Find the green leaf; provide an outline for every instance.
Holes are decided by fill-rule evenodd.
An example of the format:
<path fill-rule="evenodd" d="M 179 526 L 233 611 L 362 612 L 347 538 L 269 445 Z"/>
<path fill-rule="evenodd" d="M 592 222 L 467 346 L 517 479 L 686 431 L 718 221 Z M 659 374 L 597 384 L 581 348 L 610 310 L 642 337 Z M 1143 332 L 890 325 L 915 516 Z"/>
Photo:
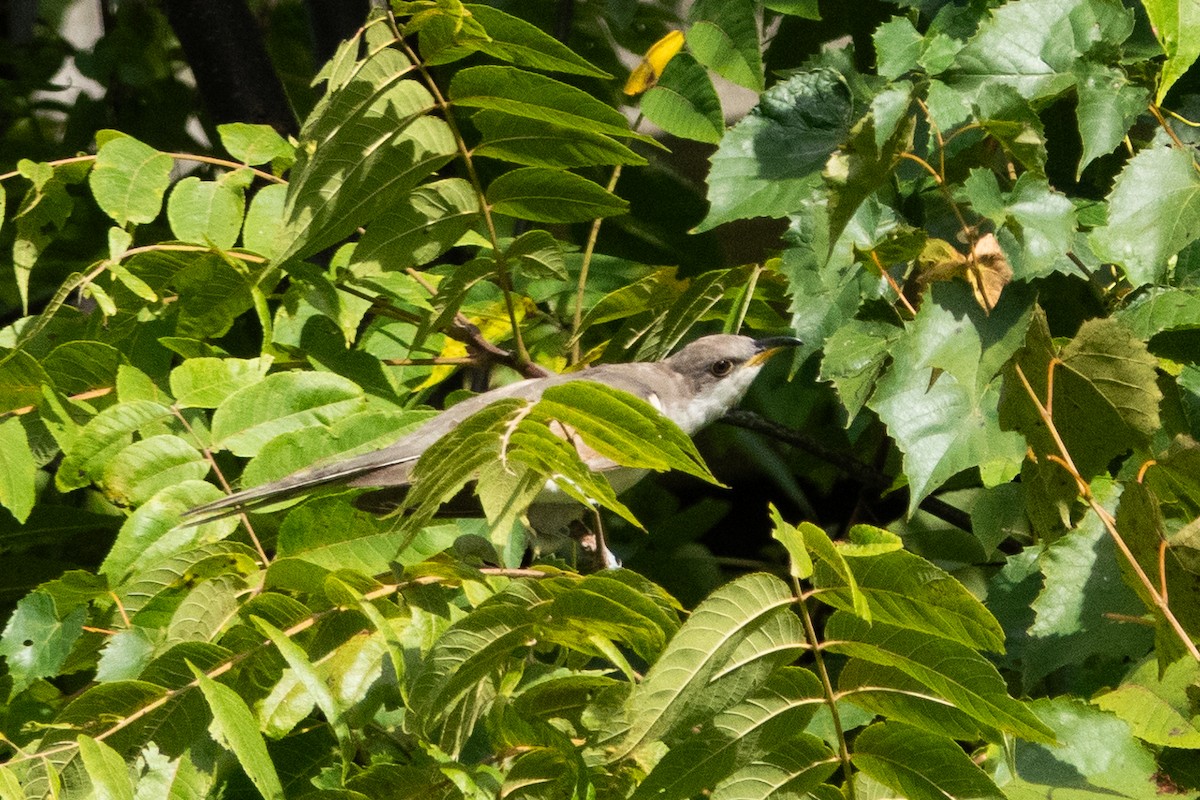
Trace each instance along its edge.
<path fill-rule="evenodd" d="M 100 477 L 108 460 L 116 449 L 123 449 L 132 433 L 151 423 L 160 421 L 172 415 L 169 408 L 157 402 L 138 400 L 109 407 L 90 420 L 80 433 L 73 448 L 66 454 L 56 474 L 56 483 L 60 490 L 67 491 L 84 487 Z"/>
<path fill-rule="evenodd" d="M 1030 327 L 1026 345 L 1006 374 L 1005 401 L 1001 409 L 1001 421 L 1006 430 L 1019 430 L 1038 455 L 1059 453 L 1016 371 L 1018 365 L 1038 400 L 1045 404 L 1048 394 L 1047 376 L 1051 358 L 1055 358 L 1053 422 L 1077 468 L 1086 479 L 1094 476 L 1107 467 L 1109 461 L 1131 447 L 1146 444 L 1160 424 L 1158 407 L 1161 395 L 1156 378 L 1156 360 L 1147 350 L 1145 344 L 1114 319 L 1095 319 L 1084 322 L 1075 338 L 1056 353 L 1041 313 Z M 1067 403 L 1056 398 L 1071 398 Z"/>
<path fill-rule="evenodd" d="M 268 163 L 277 158 L 283 158 L 292 155 L 293 147 L 268 124 L 227 123 L 216 126 L 222 145 L 231 156 L 245 164 L 253 166 Z"/>
<path fill-rule="evenodd" d="M 1200 716 L 1189 695 L 1200 680 L 1200 667 L 1194 659 L 1185 657 L 1168 665 L 1165 670 L 1160 669 L 1157 658 L 1146 659 L 1124 679 L 1118 687 L 1094 698 L 1093 703 L 1099 707 L 1114 714 L 1128 723 L 1133 734 L 1140 739 L 1156 746 L 1196 749 L 1200 749 Z"/>
<path fill-rule="evenodd" d="M 422 550 L 425 556 L 450 547 L 459 532 L 457 526 L 436 526 L 425 528 L 410 546 L 394 519 L 380 519 L 377 515 L 358 510 L 339 498 L 317 498 L 290 512 L 280 528 L 277 548 L 279 557 L 302 559 L 330 570 L 346 569 L 369 575 L 385 573 L 406 545 Z M 400 558 L 402 564 L 410 561 L 412 557 Z"/>
<path fill-rule="evenodd" d="M 451 247 L 478 221 L 480 214 L 479 200 L 468 182 L 458 178 L 450 178 L 420 187 L 395 203 L 368 226 L 352 255 L 351 270 L 397 271 L 431 262 Z"/>
<path fill-rule="evenodd" d="M 1200 179 L 1192 155 L 1166 145 L 1143 150 L 1129 160 L 1109 195 L 1107 224 L 1093 231 L 1090 240 L 1097 257 L 1121 265 L 1133 286 L 1160 282 L 1166 271 L 1167 261 L 1187 245 L 1200 237 Z"/>
<path fill-rule="evenodd" d="M 43 387 L 52 386 L 52 381 L 38 360 L 23 350 L 16 350 L 0 356 L 0 410 L 7 412 L 28 406 L 37 406 L 43 403 Z"/>
<path fill-rule="evenodd" d="M 765 680 L 779 666 L 793 659 L 805 640 L 801 624 L 791 609 L 794 598 L 785 583 L 765 574 L 752 574 L 735 580 L 712 593 L 693 612 L 639 685 L 635 686 L 625 704 L 630 727 L 609 755 L 610 762 L 620 761 L 646 743 L 682 731 L 741 700 Z"/>
<path fill-rule="evenodd" d="M 964 48 L 958 53 L 954 66 L 953 86 L 980 98 L 1000 85 L 1010 87 L 1028 100 L 1044 100 L 1064 92 L 1075 83 L 1072 67 L 1083 56 L 1100 47 L 1113 47 L 1121 43 L 1133 29 L 1132 14 L 1119 4 L 1105 0 L 1018 0 L 993 9 Z"/>
<path fill-rule="evenodd" d="M 807 549 L 803 535 L 797 527 L 784 521 L 775 506 L 771 503 L 769 510 L 773 526 L 772 537 L 784 546 L 788 554 L 789 572 L 794 579 L 807 580 L 813 574 L 813 563 Z"/>
<path fill-rule="evenodd" d="M 591 575 L 554 597 L 542 636 L 586 651 L 575 636 L 591 638 L 599 636 L 627 645 L 640 659 L 651 662 L 659 656 L 664 645 L 680 626 L 670 599 L 661 589 L 635 573 L 621 570 L 607 570 L 602 573 Z"/>
<path fill-rule="evenodd" d="M 925 559 L 901 549 L 864 557 L 847 558 L 846 563 L 853 572 L 858 590 L 871 608 L 871 619 L 939 636 L 975 649 L 1003 651 L 1004 635 L 999 624 L 988 610 L 961 583 Z M 830 567 L 823 562 L 816 571 L 814 586 L 830 590 L 817 593 L 818 600 L 847 611 L 854 611 L 850 589 L 842 588 L 842 579 L 834 579 Z"/>
<path fill-rule="evenodd" d="M 607 79 L 612 76 L 596 67 L 560 42 L 534 25 L 490 6 L 479 4 L 463 4 L 463 7 L 486 32 L 488 38 L 465 38 L 442 47 L 429 48 L 427 41 L 431 31 L 428 27 L 421 31 L 421 49 L 430 64 L 448 63 L 475 51 L 524 67 Z"/>
<path fill-rule="evenodd" d="M 620 137 L 646 138 L 633 133 L 621 113 L 583 91 L 551 78 L 511 67 L 495 66 L 477 66 L 459 70 L 450 81 L 449 99 L 456 106 L 490 109 L 508 114 L 551 123 L 568 128 Z"/>
<path fill-rule="evenodd" d="M 58 674 L 76 642 L 82 634 L 82 627 L 87 618 L 87 608 L 83 604 L 70 609 L 60 616 L 53 598 L 45 592 L 35 590 L 19 601 L 0 638 L 0 654 L 5 657 L 8 671 L 12 679 L 12 694 L 19 693 L 38 679 L 50 677 Z"/>
<path fill-rule="evenodd" d="M 162 489 L 190 480 L 201 480 L 207 475 L 210 468 L 208 461 L 195 445 L 176 435 L 160 434 L 139 440 L 113 455 L 104 465 L 101 480 L 107 495 L 119 505 L 130 506 L 141 505 Z"/>
<path fill-rule="evenodd" d="M 493 181 L 487 191 L 487 202 L 494 212 L 539 222 L 585 222 L 598 218 L 626 213 L 629 203 L 593 182 L 569 172 L 537 167 L 525 167 L 508 172 Z"/>
<path fill-rule="evenodd" d="M 549 424 L 553 420 L 561 423 L 577 434 L 600 455 L 623 465 L 664 471 L 676 469 L 716 483 L 690 438 L 673 423 L 647 403 L 628 393 L 597 382 L 582 380 L 567 383 L 547 389 L 529 416 L 529 420 Z"/>
<path fill-rule="evenodd" d="M 9 510 L 18 521 L 23 523 L 28 519 L 36 498 L 36 486 L 37 466 L 21 419 L 13 417 L 0 424 L 0 504 Z"/>
<path fill-rule="evenodd" d="M 882 722 L 873 725 L 858 733 L 854 741 L 853 763 L 867 774 L 911 800 L 944 800 L 949 797 L 990 798 L 1001 800 L 1005 797 L 988 777 L 955 742 L 913 726 L 895 722 Z"/>
<path fill-rule="evenodd" d="M 242 236 L 244 248 L 265 257 L 273 260 L 279 255 L 281 247 L 281 239 L 284 229 L 284 211 L 286 203 L 287 186 L 273 184 L 257 191 L 252 199 L 244 221 Z"/>
<path fill-rule="evenodd" d="M 1005 742 L 1005 733 L 982 723 L 951 705 L 920 682 L 899 669 L 852 658 L 847 661 L 838 674 L 837 687 L 845 701 L 871 714 L 886 717 L 889 721 L 900 722 L 919 727 L 930 733 L 965 741 L 985 740 L 995 743 Z"/>
<path fill-rule="evenodd" d="M 978 468 L 985 470 L 985 484 L 990 485 L 1010 480 L 1019 469 L 1026 448 L 1021 438 L 1002 432 L 997 411 L 1001 385 L 997 375 L 1004 363 L 1020 346 L 1032 312 L 1030 294 L 1010 284 L 991 313 L 986 315 L 963 282 L 936 283 L 903 337 L 891 349 L 893 364 L 879 381 L 869 404 L 881 417 L 904 454 L 904 471 L 910 487 L 909 508 L 910 514 L 926 496 L 963 469 Z"/>
<path fill-rule="evenodd" d="M 345 745 L 348 729 L 338 704 L 329 688 L 319 674 L 302 647 L 297 644 L 282 631 L 263 618 L 251 615 L 249 620 L 267 636 L 284 659 L 295 678 L 319 709 Z"/>
<path fill-rule="evenodd" d="M 739 770 L 716 786 L 711 796 L 716 800 L 730 800 L 746 798 L 771 798 L 790 795 L 807 796 L 838 769 L 841 760 L 825 743 L 812 734 L 800 733 L 778 743 L 762 756 Z"/>
<path fill-rule="evenodd" d="M 440 727 L 448 722 L 456 707 L 483 682 L 490 682 L 499 667 L 511 659 L 522 657 L 531 644 L 540 612 L 537 607 L 544 600 L 514 584 L 510 590 L 495 596 L 449 627 L 438 639 L 411 678 L 408 691 L 409 713 L 413 715 L 413 723 L 427 736 L 436 737 Z"/>
<path fill-rule="evenodd" d="M 233 392 L 217 408 L 213 415 L 212 432 L 214 445 L 242 456 L 255 456 L 269 440 L 283 433 L 319 424 L 329 424 L 360 408 L 363 401 L 362 389 L 349 380 L 333 374 L 321 372 L 285 372 L 269 375 L 261 381 Z"/>
<path fill-rule="evenodd" d="M 690 14 L 691 24 L 686 33 L 688 47 L 698 61 L 732 82 L 757 92 L 762 92 L 764 88 L 763 68 L 754 5 L 750 0 L 701 0 L 692 7 Z"/>
<path fill-rule="evenodd" d="M 199 686 L 213 714 L 213 721 L 209 729 L 216 741 L 233 753 L 251 781 L 263 796 L 269 800 L 284 800 L 284 791 L 263 738 L 259 731 L 253 715 L 243 699 L 232 689 L 215 681 L 193 667 L 193 671 Z"/>
<path fill-rule="evenodd" d="M 93 796 L 101 800 L 134 800 L 134 787 L 129 768 L 120 754 L 107 744 L 82 734 L 78 739 L 81 759 L 92 785 Z"/>
<path fill-rule="evenodd" d="M 825 633 L 828 649 L 874 663 L 896 668 L 923 684 L 939 696 L 986 726 L 997 728 L 1032 741 L 1046 742 L 1052 739 L 1051 732 L 1022 703 L 1009 697 L 1003 678 L 992 664 L 968 647 L 947 640 L 880 622 L 868 623 L 839 610 L 829 620 Z"/>
<path fill-rule="evenodd" d="M 1009 751 L 1010 755 L 991 759 L 995 770 L 994 779 L 1006 797 L 1021 800 L 1048 797 L 1109 797 L 1118 800 L 1154 800 L 1162 797 L 1157 778 L 1159 773 L 1154 756 L 1132 736 L 1126 723 L 1075 698 L 1063 698 L 1033 700 L 1031 707 L 1042 721 L 1052 729 L 1057 740 L 1056 744 L 1026 744 Z"/>
<path fill-rule="evenodd" d="M 149 223 L 157 217 L 161 209 L 164 194 L 170 183 L 170 174 L 174 164 L 172 158 L 127 135 L 123 134 L 104 143 L 98 150 L 95 165 L 89 175 L 89 184 L 99 206 L 122 227 L 130 223 Z"/>
<path fill-rule="evenodd" d="M 516 274 L 530 278 L 550 278 L 566 281 L 568 278 L 562 244 L 548 232 L 536 229 L 525 232 L 507 246 L 504 252 L 504 258 Z"/>
<path fill-rule="evenodd" d="M 1076 88 L 1078 96 L 1078 126 L 1083 148 L 1076 174 L 1077 179 L 1092 161 L 1111 152 L 1119 146 L 1138 116 L 1146 111 L 1150 92 L 1144 87 L 1130 83 L 1122 70 L 1082 61 L 1078 67 L 1078 83 Z"/>
<path fill-rule="evenodd" d="M 688 53 L 682 51 L 670 60 L 656 84 L 642 97 L 640 108 L 650 121 L 674 136 L 714 144 L 719 143 L 725 131 L 724 117 L 719 98 L 706 70 Z"/>
<path fill-rule="evenodd" d="M 1142 5 L 1145 9 L 1154 32 L 1167 57 L 1159 78 L 1155 100 L 1156 104 L 1162 104 L 1172 86 L 1190 69 L 1200 55 L 1200 43 L 1190 34 L 1200 23 L 1200 9 L 1186 0 L 1143 0 Z"/>
<path fill-rule="evenodd" d="M 300 154 L 288 186 L 280 262 L 302 257 L 336 243 L 376 217 L 452 157 L 458 148 L 447 124 L 438 118 L 423 116 L 435 106 L 432 96 L 417 82 L 407 78 L 413 66 L 395 49 L 382 47 L 354 66 L 350 80 L 324 96 L 302 129 Z"/>
<path fill-rule="evenodd" d="M 1159 333 L 1180 330 L 1195 330 L 1200 327 L 1200 288 L 1187 288 L 1149 287 L 1132 298 L 1127 305 L 1117 310 L 1114 316 L 1138 338 L 1147 340 Z"/>
<path fill-rule="evenodd" d="M 712 157 L 708 185 L 709 212 L 696 231 L 708 230 L 730 220 L 762 216 L 781 217 L 798 210 L 803 200 L 822 186 L 821 172 L 829 157 L 845 138 L 852 121 L 852 110 L 849 92 L 840 75 L 829 69 L 798 73 L 768 89 L 752 111 L 725 134 L 717 151 Z"/>
<path fill-rule="evenodd" d="M 169 378 L 170 389 L 175 398 L 175 405 L 180 408 L 216 408 L 230 395 L 240 389 L 258 382 L 264 378 L 268 365 L 261 359 L 226 359 L 210 357 L 189 358 L 172 371 Z"/>
<path fill-rule="evenodd" d="M 902 17 L 894 17 L 874 30 L 873 38 L 876 55 L 877 72 L 881 76 L 890 80 L 895 80 L 910 71 L 916 69 L 925 44 L 924 39 L 909 19 Z"/>
<path fill-rule="evenodd" d="M 881 322 L 852 320 L 840 327 L 826 340 L 819 379 L 832 382 L 847 413 L 846 425 L 854 420 L 874 391 L 877 379 L 882 372 L 893 342 L 901 335 L 902 331 L 894 325 Z"/>
<path fill-rule="evenodd" d="M 630 800 L 686 800 L 713 789 L 717 784 L 751 764 L 754 760 L 789 748 L 788 740 L 807 725 L 824 700 L 819 680 L 807 670 L 785 666 L 772 674 L 762 686 L 743 700 L 717 715 L 701 730 L 671 748 L 640 784 Z M 829 753 L 824 748 L 818 748 L 801 766 L 813 766 Z M 816 746 L 803 735 L 806 745 Z"/>
<path fill-rule="evenodd" d="M 1029 173 L 1022 174 L 1009 194 L 1000 192 L 994 172 L 978 168 L 972 170 L 963 185 L 963 194 L 979 213 L 989 218 L 997 227 L 997 238 L 1012 269 L 1014 280 L 1028 280 L 1058 272 L 1069 273 L 1075 269 L 1065 254 L 1072 250 L 1076 226 L 1075 207 L 1066 196 L 1052 190 L 1047 180 Z"/>
<path fill-rule="evenodd" d="M 243 192 L 216 181 L 203 181 L 193 176 L 184 179 L 176 184 L 168 200 L 167 215 L 174 236 L 181 241 L 211 246 L 220 249 L 232 248 L 242 227 L 245 204 Z"/>
<path fill-rule="evenodd" d="M 482 140 L 473 150 L 474 155 L 499 159 L 523 165 L 562 168 L 625 164 L 644 165 L 647 160 L 623 144 L 604 135 L 523 116 L 516 116 L 497 110 L 481 110 L 471 117 L 472 122 L 482 135 Z"/>

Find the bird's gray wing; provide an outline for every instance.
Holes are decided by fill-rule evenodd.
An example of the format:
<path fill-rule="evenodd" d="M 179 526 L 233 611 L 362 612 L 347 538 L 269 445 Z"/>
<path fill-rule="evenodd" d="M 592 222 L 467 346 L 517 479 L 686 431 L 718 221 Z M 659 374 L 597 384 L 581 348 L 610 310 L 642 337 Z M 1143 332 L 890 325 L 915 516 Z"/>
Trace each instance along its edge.
<path fill-rule="evenodd" d="M 183 516 L 186 524 L 198 524 L 302 495 L 316 488 L 333 485 L 380 488 L 405 486 L 411 483 L 412 471 L 420 457 L 431 445 L 466 419 L 500 398 L 521 397 L 536 400 L 548 386 L 574 379 L 574 374 L 518 382 L 465 400 L 424 423 L 414 431 L 381 449 L 307 468 L 279 479 L 233 493 L 221 499 L 189 509 Z"/>

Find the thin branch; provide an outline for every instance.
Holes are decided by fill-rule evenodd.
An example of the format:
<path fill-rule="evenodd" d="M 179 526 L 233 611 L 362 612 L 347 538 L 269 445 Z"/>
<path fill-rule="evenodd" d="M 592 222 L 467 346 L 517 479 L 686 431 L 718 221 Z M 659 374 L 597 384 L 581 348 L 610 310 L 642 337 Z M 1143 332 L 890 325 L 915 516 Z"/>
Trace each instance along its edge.
<path fill-rule="evenodd" d="M 830 676 L 823 659 L 822 644 L 817 634 L 802 591 L 797 578 L 791 577 L 793 592 L 814 661 L 814 666 L 822 685 L 838 745 L 839 755 L 843 771 L 844 785 L 847 791 L 847 800 L 855 800 L 855 792 L 851 759 L 837 704 L 837 698 Z"/>
<path fill-rule="evenodd" d="M 893 480 L 884 473 L 841 451 L 827 446 L 800 431 L 765 418 L 753 412 L 741 409 L 734 409 L 722 417 L 722 421 L 744 429 L 754 431 L 791 445 L 835 466 L 857 481 L 873 489 L 882 490 L 892 485 Z M 926 496 L 919 504 L 920 509 L 949 524 L 968 532 L 973 530 L 970 514 L 934 496 Z"/>
<path fill-rule="evenodd" d="M 1019 364 L 1015 367 L 1017 375 L 1059 452 L 1051 457 L 1066 468 L 1075 481 L 1080 495 L 1101 521 L 1149 596 L 1155 607 L 1162 615 L 1188 652 L 1196 661 L 1200 662 L 1200 650 L 1169 607 L 1167 600 L 1147 574 L 1128 545 L 1118 531 L 1113 516 L 1099 502 L 1075 465 L 1056 426 L 1049 410 L 1038 397 Z"/>

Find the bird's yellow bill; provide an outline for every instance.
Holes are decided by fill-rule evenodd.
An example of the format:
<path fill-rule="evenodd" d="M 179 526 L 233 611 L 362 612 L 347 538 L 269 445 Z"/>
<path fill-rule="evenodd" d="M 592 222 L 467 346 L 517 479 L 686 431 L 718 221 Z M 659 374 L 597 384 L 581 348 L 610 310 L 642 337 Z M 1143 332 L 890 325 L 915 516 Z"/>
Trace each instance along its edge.
<path fill-rule="evenodd" d="M 654 43 L 645 54 L 641 63 L 631 73 L 624 87 L 624 93 L 631 96 L 643 93 L 655 85 L 669 61 L 679 53 L 685 41 L 685 35 L 680 31 L 674 29 Z"/>
<path fill-rule="evenodd" d="M 778 346 L 764 350 L 753 355 L 746 362 L 747 366 L 756 366 L 764 363 L 777 353 L 787 348 L 782 346 Z"/>

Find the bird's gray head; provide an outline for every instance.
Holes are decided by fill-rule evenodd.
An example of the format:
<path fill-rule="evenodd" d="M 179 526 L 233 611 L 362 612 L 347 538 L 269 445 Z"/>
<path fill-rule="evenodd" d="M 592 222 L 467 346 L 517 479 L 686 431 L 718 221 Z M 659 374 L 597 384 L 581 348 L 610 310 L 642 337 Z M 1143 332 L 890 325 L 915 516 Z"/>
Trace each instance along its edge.
<path fill-rule="evenodd" d="M 740 335 L 718 334 L 703 337 L 689 344 L 663 362 L 682 377 L 690 391 L 686 409 L 677 409 L 672 415 L 685 431 L 692 433 L 722 416 L 742 398 L 766 361 L 781 349 L 801 345 L 800 340 L 790 337 L 775 337 L 756 339 Z"/>

